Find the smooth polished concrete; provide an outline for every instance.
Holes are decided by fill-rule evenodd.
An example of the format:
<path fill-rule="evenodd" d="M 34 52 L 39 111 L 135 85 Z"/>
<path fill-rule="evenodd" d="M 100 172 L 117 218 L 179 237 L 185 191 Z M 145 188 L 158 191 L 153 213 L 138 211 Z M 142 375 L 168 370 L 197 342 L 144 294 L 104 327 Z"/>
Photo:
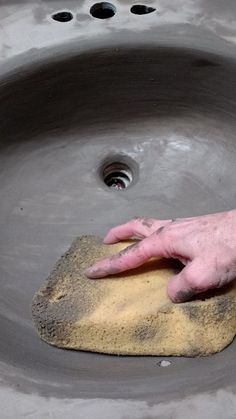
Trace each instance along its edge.
<path fill-rule="evenodd" d="M 225 406 L 225 418 L 231 418 L 235 412 L 235 403 L 227 415 L 227 407 L 235 388 L 235 342 L 220 354 L 205 358 L 173 358 L 167 368 L 159 367 L 160 357 L 117 357 L 56 349 L 40 341 L 33 327 L 30 309 L 32 296 L 60 256 L 69 246 L 76 236 L 84 234 L 104 235 L 108 228 L 138 215 L 166 218 L 196 215 L 236 208 L 235 180 L 236 140 L 236 46 L 213 32 L 207 37 L 203 31 L 183 19 L 183 31 L 174 36 L 170 29 L 165 43 L 165 26 L 148 29 L 145 16 L 144 30 L 121 32 L 106 26 L 110 36 L 73 39 L 60 46 L 47 45 L 35 50 L 22 50 L 17 55 L 17 46 L 14 54 L 2 58 L 0 85 L 0 277 L 1 281 L 0 304 L 0 367 L 2 383 L 6 396 L 2 402 L 10 419 L 14 404 L 22 406 L 21 416 L 29 414 L 31 403 L 38 406 L 34 413 L 46 415 L 58 405 L 65 416 L 67 411 L 74 417 L 80 399 L 96 399 L 107 400 L 109 415 L 119 418 L 132 417 L 138 409 L 141 418 L 154 417 L 170 417 L 173 401 L 178 406 L 181 417 L 189 417 L 189 403 L 205 406 L 205 411 L 217 419 L 220 410 L 210 410 L 213 394 L 217 405 Z M 100 176 L 104 162 L 129 161 L 134 180 L 130 187 L 121 191 L 108 188 Z M 86 418 L 85 404 L 80 403 L 81 417 Z M 94 417 L 102 418 L 102 410 L 94 410 Z M 122 410 L 119 406 L 120 399 L 127 408 Z M 14 400 L 9 409 L 9 400 Z M 118 19 L 118 11 L 113 19 Z"/>

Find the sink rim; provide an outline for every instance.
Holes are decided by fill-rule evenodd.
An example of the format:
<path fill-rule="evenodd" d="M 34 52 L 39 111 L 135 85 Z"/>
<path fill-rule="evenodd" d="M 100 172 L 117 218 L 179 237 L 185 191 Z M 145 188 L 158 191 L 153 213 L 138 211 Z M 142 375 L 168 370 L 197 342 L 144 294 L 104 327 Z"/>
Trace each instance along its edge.
<path fill-rule="evenodd" d="M 89 50 L 90 53 L 101 49 L 107 51 L 111 48 L 119 48 L 120 44 L 122 46 L 127 34 L 116 34 L 110 37 L 109 43 L 106 37 L 98 39 L 94 47 L 94 41 L 84 41 L 78 46 L 77 40 L 69 42 L 60 46 L 47 48 L 40 51 L 35 51 L 17 56 L 10 60 L 6 61 L 4 65 L 1 69 L 2 72 L 0 82 L 6 83 L 10 83 L 14 78 L 19 77 L 19 73 L 30 70 L 36 70 L 40 64 L 43 66 L 48 64 L 53 54 L 53 61 L 56 66 L 57 61 L 66 60 L 78 56 L 78 53 L 82 55 Z M 218 37 L 210 47 L 210 49 L 201 37 L 201 47 L 199 43 L 197 51 L 216 54 L 226 60 L 235 60 L 236 56 L 236 50 L 226 42 L 218 39 Z M 185 47 L 183 48 L 182 39 L 181 37 L 170 37 L 168 40 L 164 39 L 165 31 L 163 31 L 163 39 L 159 36 L 163 29 L 156 32 L 153 42 L 153 46 L 166 47 L 173 47 L 172 43 L 175 38 L 175 48 L 180 47 L 184 49 L 190 49 L 196 51 L 196 49 L 192 47 L 192 39 L 187 40 L 185 43 Z M 150 47 L 150 33 L 143 35 L 131 34 L 129 41 L 129 46 L 140 48 L 140 45 L 145 48 L 148 44 Z M 16 392 L 21 392 L 21 388 L 16 388 Z M 65 405 L 68 401 L 65 396 Z M 7 370 L 9 370 L 8 364 L 6 364 Z M 194 42 L 198 43 L 197 37 Z M 25 374 L 23 370 L 21 374 Z"/>

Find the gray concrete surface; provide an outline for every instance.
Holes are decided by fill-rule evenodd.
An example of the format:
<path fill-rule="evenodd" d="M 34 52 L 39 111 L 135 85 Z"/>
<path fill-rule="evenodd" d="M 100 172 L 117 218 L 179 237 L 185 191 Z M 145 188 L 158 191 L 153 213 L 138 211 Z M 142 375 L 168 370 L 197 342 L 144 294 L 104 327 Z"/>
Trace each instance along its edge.
<path fill-rule="evenodd" d="M 0 302 L 0 350 L 1 406 L 3 417 L 75 417 L 116 418 L 228 418 L 235 417 L 235 342 L 221 353 L 211 357 L 197 359 L 173 358 L 170 366 L 161 369 L 158 357 L 116 357 L 55 349 L 39 340 L 32 325 L 30 307 L 33 294 L 46 277 L 58 258 L 68 247 L 75 236 L 83 234 L 103 234 L 112 226 L 138 215 L 167 218 L 195 215 L 235 208 L 236 114 L 235 85 L 236 47 L 236 6 L 233 1 L 175 1 L 145 2 L 156 7 L 158 12 L 138 17 L 129 13 L 130 3 L 126 1 L 114 2 L 118 13 L 108 21 L 94 20 L 88 12 L 92 2 L 66 1 L 66 8 L 73 13 L 74 19 L 66 23 L 51 20 L 51 13 L 64 9 L 65 3 L 56 1 L 26 2 L 0 2 L 1 43 L 0 64 L 0 274 L 1 285 Z M 100 168 L 105 158 L 111 162 L 115 156 L 127 156 L 136 162 L 134 185 L 122 192 L 107 188 L 100 177 Z"/>

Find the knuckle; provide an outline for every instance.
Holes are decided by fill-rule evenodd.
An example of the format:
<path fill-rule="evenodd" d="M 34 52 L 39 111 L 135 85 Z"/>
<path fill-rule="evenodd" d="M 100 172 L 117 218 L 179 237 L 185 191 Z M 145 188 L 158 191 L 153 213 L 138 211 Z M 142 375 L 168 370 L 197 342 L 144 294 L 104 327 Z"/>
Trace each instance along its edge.
<path fill-rule="evenodd" d="M 169 247 L 175 243 L 175 238 L 176 238 L 174 233 L 172 229 L 167 226 L 163 227 L 162 226 L 159 230 L 160 237 L 164 245 L 169 248 Z"/>
<path fill-rule="evenodd" d="M 172 234 L 168 231 L 167 227 L 163 226 L 162 226 L 151 236 L 154 249 L 153 249 L 155 254 L 155 246 L 158 245 L 162 250 L 163 256 L 169 258 L 174 252 L 174 242 L 172 238 Z"/>
<path fill-rule="evenodd" d="M 141 223 L 142 219 L 141 217 L 137 217 L 133 219 L 128 222 L 128 224 L 134 228 Z"/>
<path fill-rule="evenodd" d="M 162 229 L 160 233 L 161 233 L 163 239 L 167 241 L 167 242 L 172 240 L 173 238 L 173 233 L 171 229 L 167 226 L 166 227 L 162 227 Z"/>
<path fill-rule="evenodd" d="M 140 241 L 140 245 L 139 247 L 141 256 L 146 259 L 150 258 L 150 256 L 151 258 L 153 253 L 152 251 L 152 247 L 149 241 L 147 241 L 144 239 L 141 243 Z"/>
<path fill-rule="evenodd" d="M 163 225 L 162 234 L 165 235 L 166 239 L 173 240 L 177 235 L 177 231 L 175 227 L 174 223 L 171 222 L 166 225 L 164 227 Z"/>
<path fill-rule="evenodd" d="M 134 224 L 135 225 L 145 222 L 146 218 L 144 217 L 137 217 L 132 220 L 132 221 Z"/>

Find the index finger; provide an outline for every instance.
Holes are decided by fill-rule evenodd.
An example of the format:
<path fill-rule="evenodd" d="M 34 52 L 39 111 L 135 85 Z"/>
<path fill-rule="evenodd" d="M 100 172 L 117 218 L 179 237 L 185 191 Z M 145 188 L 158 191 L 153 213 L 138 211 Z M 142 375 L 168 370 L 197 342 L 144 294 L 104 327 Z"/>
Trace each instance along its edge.
<path fill-rule="evenodd" d="M 154 256 L 164 256 L 164 249 L 162 241 L 158 234 L 154 233 L 155 237 L 153 235 L 146 238 L 139 242 L 129 246 L 117 254 L 110 257 L 102 260 L 98 262 L 86 271 L 86 275 L 90 278 L 102 278 L 106 276 L 115 274 L 123 272 L 140 266 Z"/>

